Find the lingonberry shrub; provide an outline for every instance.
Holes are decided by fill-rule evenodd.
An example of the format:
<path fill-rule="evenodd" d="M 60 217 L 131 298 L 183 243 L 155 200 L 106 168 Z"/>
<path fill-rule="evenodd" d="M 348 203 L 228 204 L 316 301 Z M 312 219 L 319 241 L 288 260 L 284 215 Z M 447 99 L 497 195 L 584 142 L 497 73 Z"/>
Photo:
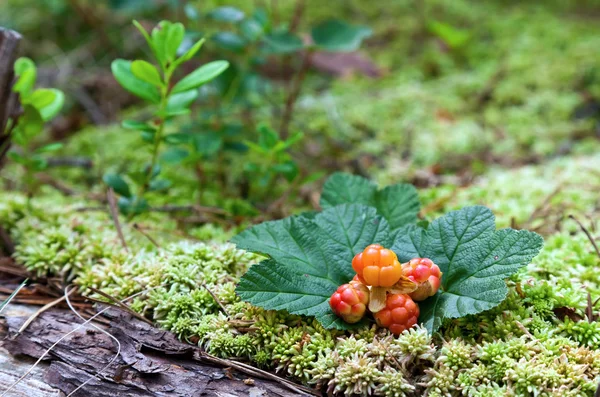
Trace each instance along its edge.
<path fill-rule="evenodd" d="M 20 58 L 15 61 L 14 70 L 17 79 L 12 89 L 18 94 L 22 110 L 18 115 L 10 119 L 6 129 L 6 133 L 17 147 L 8 153 L 8 158 L 22 166 L 25 171 L 23 179 L 28 196 L 32 197 L 40 182 L 36 179 L 35 174 L 47 168 L 48 164 L 46 157 L 48 153 L 57 151 L 62 148 L 62 143 L 52 143 L 33 149 L 32 144 L 43 130 L 45 124 L 54 118 L 59 113 L 63 106 L 65 98 L 63 92 L 57 89 L 49 88 L 34 89 L 37 78 L 37 69 L 35 63 L 30 58 Z M 5 149 L 0 146 L 0 153 Z"/>
<path fill-rule="evenodd" d="M 181 134 L 169 130 L 170 121 L 177 116 L 189 114 L 191 105 L 199 95 L 199 87 L 214 79 L 228 68 L 229 62 L 221 60 L 210 62 L 199 67 L 173 84 L 173 77 L 181 65 L 194 57 L 205 41 L 201 38 L 178 57 L 178 52 L 185 38 L 185 27 L 180 23 L 172 23 L 168 21 L 161 21 L 149 34 L 137 21 L 133 22 L 145 39 L 154 57 L 155 64 L 142 60 L 131 61 L 120 59 L 113 61 L 111 68 L 115 78 L 123 88 L 148 102 L 155 107 L 152 119 L 148 121 L 127 120 L 122 123 L 125 129 L 140 131 L 142 140 L 147 143 L 150 150 L 150 161 L 140 170 L 132 170 L 127 174 L 127 178 L 115 173 L 104 174 L 104 182 L 120 195 L 119 206 L 122 212 L 132 216 L 147 209 L 148 204 L 144 196 L 148 191 L 160 191 L 168 189 L 171 184 L 169 180 L 159 178 L 160 170 L 159 161 L 162 144 L 176 144 L 180 142 Z M 136 192 L 130 189 L 129 183 L 136 184 Z M 184 156 L 185 152 L 179 151 L 179 155 Z"/>

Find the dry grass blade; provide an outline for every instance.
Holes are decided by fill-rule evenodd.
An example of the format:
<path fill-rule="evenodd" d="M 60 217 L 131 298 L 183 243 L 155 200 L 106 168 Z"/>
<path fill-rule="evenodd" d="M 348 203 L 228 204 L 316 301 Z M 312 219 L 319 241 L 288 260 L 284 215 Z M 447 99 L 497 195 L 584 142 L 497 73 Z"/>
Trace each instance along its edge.
<path fill-rule="evenodd" d="M 217 297 L 208 287 L 205 283 L 202 283 L 202 285 L 208 292 L 220 307 L 221 309 L 228 318 L 229 316 L 229 315 L 224 305 L 220 301 Z"/>
<path fill-rule="evenodd" d="M 23 288 L 24 288 L 28 280 L 24 280 L 19 286 L 16 290 L 12 292 L 6 300 L 1 303 L 0 304 L 0 314 L 4 309 L 16 296 L 21 290 Z"/>
<path fill-rule="evenodd" d="M 73 395 L 85 385 L 91 381 L 94 377 L 99 375 L 114 363 L 119 356 L 121 351 L 121 344 L 118 339 L 111 334 L 107 331 L 93 324 L 90 324 L 93 328 L 106 335 L 113 340 L 114 340 L 117 346 L 117 351 L 112 359 L 103 367 L 98 371 L 96 375 L 92 375 L 84 382 L 77 387 L 66 396 L 69 397 Z M 89 321 L 82 316 L 77 312 L 71 304 L 69 297 L 70 292 L 67 294 L 68 286 L 65 290 L 64 298 L 65 298 L 69 307 L 75 315 L 85 322 Z M 124 303 L 118 302 L 122 304 Z"/>
<path fill-rule="evenodd" d="M 91 287 L 87 287 L 92 291 L 105 298 L 109 300 L 119 307 L 123 309 L 139 320 L 153 326 L 154 324 L 149 320 L 133 310 L 123 303 L 117 299 L 106 293 L 98 289 Z"/>
<path fill-rule="evenodd" d="M 308 395 L 321 396 L 321 393 L 313 389 L 296 384 L 288 380 L 271 373 L 244 363 L 220 358 L 216 357 L 204 352 L 201 353 L 201 359 L 227 367 L 233 368 L 243 373 L 253 376 L 274 381 L 299 394 Z"/>
<path fill-rule="evenodd" d="M 109 205 L 111 216 L 116 227 L 119 238 L 125 250 L 129 253 L 129 250 L 125 239 L 122 230 L 119 220 L 118 210 L 117 207 L 115 194 L 113 189 L 109 188 L 107 192 L 107 197 Z"/>
<path fill-rule="evenodd" d="M 569 218 L 574 220 L 579 226 L 584 233 L 585 233 L 589 240 L 592 244 L 599 258 L 600 258 L 600 250 L 597 244 L 596 243 L 594 238 L 584 225 L 574 216 L 569 214 Z"/>
<path fill-rule="evenodd" d="M 134 229 L 139 232 L 149 240 L 152 244 L 158 248 L 161 248 L 157 241 L 148 234 L 141 226 L 136 223 L 134 223 L 133 226 Z"/>

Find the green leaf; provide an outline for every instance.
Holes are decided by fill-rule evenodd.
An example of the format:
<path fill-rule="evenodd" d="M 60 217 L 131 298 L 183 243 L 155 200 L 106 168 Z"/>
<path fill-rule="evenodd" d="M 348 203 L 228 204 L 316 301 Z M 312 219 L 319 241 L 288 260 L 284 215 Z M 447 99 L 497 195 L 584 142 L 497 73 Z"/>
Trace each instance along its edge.
<path fill-rule="evenodd" d="M 138 131 L 153 132 L 157 129 L 151 125 L 147 123 L 134 120 L 124 120 L 121 124 L 123 128 L 130 130 Z"/>
<path fill-rule="evenodd" d="M 168 21 L 161 21 L 152 31 L 151 38 L 157 57 L 163 68 L 170 62 L 174 61 L 179 47 L 183 41 L 185 34 L 185 27 L 180 23 L 172 23 Z"/>
<path fill-rule="evenodd" d="M 127 183 L 120 175 L 112 173 L 108 173 L 103 176 L 103 182 L 110 187 L 118 194 L 125 197 L 130 198 L 132 195 L 129 187 Z"/>
<path fill-rule="evenodd" d="M 167 163 L 174 164 L 179 163 L 189 156 L 189 152 L 184 149 L 172 147 L 172 148 L 166 150 L 160 157 L 161 161 Z"/>
<path fill-rule="evenodd" d="M 214 79 L 229 67 L 229 62 L 221 60 L 208 63 L 198 68 L 194 71 L 186 76 L 173 87 L 172 92 L 174 94 L 190 90 L 198 87 Z"/>
<path fill-rule="evenodd" d="M 28 161 L 27 162 L 27 158 L 26 158 L 17 152 L 15 151 L 10 151 L 7 153 L 7 157 L 15 162 L 19 164 L 26 165 Z"/>
<path fill-rule="evenodd" d="M 478 313 L 495 307 L 504 300 L 508 292 L 505 279 L 529 263 L 539 252 L 543 245 L 543 238 L 535 233 L 523 230 L 504 229 L 496 230 L 494 214 L 488 208 L 481 206 L 474 206 L 451 212 L 431 223 L 426 230 L 411 225 L 402 230 L 392 248 L 402 263 L 416 257 L 427 257 L 434 261 L 443 272 L 441 289 L 436 295 L 420 303 L 420 313 L 419 321 L 432 332 L 437 331 L 445 318 L 456 318 Z"/>
<path fill-rule="evenodd" d="M 195 87 L 194 89 L 173 94 L 169 96 L 166 109 L 168 113 L 175 112 L 179 111 L 183 109 L 188 109 L 193 102 L 198 98 L 198 91 Z"/>
<path fill-rule="evenodd" d="M 35 150 L 35 153 L 43 153 L 54 152 L 59 150 L 65 146 L 61 143 L 53 143 L 46 145 L 39 148 Z"/>
<path fill-rule="evenodd" d="M 50 120 L 58 114 L 64 105 L 65 97 L 62 91 L 55 89 L 37 89 L 33 93 L 26 102 L 30 104 L 36 108 L 45 122 Z"/>
<path fill-rule="evenodd" d="M 148 210 L 149 208 L 148 202 L 143 198 L 139 198 L 136 196 L 129 197 L 131 198 L 125 197 L 119 197 L 118 202 L 118 206 L 120 211 L 125 215 L 136 215 L 144 212 Z"/>
<path fill-rule="evenodd" d="M 171 144 L 181 144 L 190 142 L 192 140 L 192 136 L 188 133 L 172 133 L 167 135 L 163 138 L 166 143 Z"/>
<path fill-rule="evenodd" d="M 208 17 L 216 21 L 233 23 L 241 21 L 245 16 L 244 12 L 235 7 L 227 6 L 223 6 L 215 9 L 211 11 L 207 14 Z"/>
<path fill-rule="evenodd" d="M 172 181 L 165 179 L 155 179 L 150 182 L 149 186 L 149 190 L 158 192 L 161 191 L 165 191 L 169 189 L 172 185 Z"/>
<path fill-rule="evenodd" d="M 146 41 L 148 45 L 152 51 L 157 60 L 158 59 L 161 58 L 160 57 L 155 47 L 152 39 L 148 33 L 145 29 L 137 20 L 133 20 L 133 24 L 138 30 L 142 35 Z"/>
<path fill-rule="evenodd" d="M 304 48 L 302 40 L 297 36 L 292 33 L 288 32 L 281 32 L 279 33 L 275 33 L 264 36 L 263 39 L 273 53 L 282 54 L 287 54 L 299 51 Z"/>
<path fill-rule="evenodd" d="M 264 33 L 264 29 L 262 25 L 255 19 L 251 18 L 252 19 L 247 19 L 243 21 L 240 25 L 240 31 L 245 38 L 250 41 L 254 41 L 258 39 Z"/>
<path fill-rule="evenodd" d="M 260 125 L 257 129 L 259 134 L 259 138 L 258 143 L 262 148 L 266 149 L 270 149 L 274 147 L 279 140 L 279 136 L 277 132 L 273 129 L 267 125 Z"/>
<path fill-rule="evenodd" d="M 351 25 L 339 20 L 328 20 L 314 27 L 311 32 L 312 39 L 316 46 L 322 50 L 334 52 L 348 52 L 357 50 L 360 46 L 363 39 L 371 35 L 372 31 L 368 27 Z"/>
<path fill-rule="evenodd" d="M 16 143 L 22 145 L 27 145 L 31 139 L 43 131 L 44 121 L 41 115 L 37 109 L 30 105 L 25 105 L 23 114 L 20 119 L 17 125 L 17 132 L 14 138 Z"/>
<path fill-rule="evenodd" d="M 293 314 L 298 314 L 315 316 L 324 326 L 347 329 L 349 325 L 340 320 L 334 319 L 328 305 L 328 300 L 338 286 L 349 281 L 355 275 L 351 265 L 352 258 L 369 244 L 377 242 L 385 245 L 391 243 L 391 236 L 387 222 L 376 214 L 376 209 L 355 204 L 347 204 L 325 210 L 311 219 L 302 216 L 292 217 L 277 221 L 266 222 L 248 229 L 235 237 L 232 241 L 240 248 L 270 256 L 270 260 L 251 267 L 241 279 L 236 291 L 244 300 L 267 309 L 286 310 Z"/>
<path fill-rule="evenodd" d="M 283 163 L 273 165 L 273 170 L 281 174 L 285 177 L 288 182 L 292 182 L 299 174 L 299 169 L 296 163 L 292 161 L 288 161 Z"/>
<path fill-rule="evenodd" d="M 131 70 L 131 62 L 123 59 L 118 59 L 112 62 L 111 67 L 112 72 L 115 78 L 124 89 L 139 97 L 147 100 L 153 103 L 159 103 L 161 98 L 159 92 L 156 87 L 140 79 L 133 74 Z"/>
<path fill-rule="evenodd" d="M 134 76 L 154 86 L 159 87 L 165 86 L 162 79 L 156 67 L 149 63 L 143 60 L 136 60 L 131 63 L 131 70 Z"/>
<path fill-rule="evenodd" d="M 215 154 L 222 148 L 223 144 L 223 138 L 221 134 L 215 131 L 209 131 L 201 134 L 196 134 L 194 138 L 194 147 L 196 152 L 204 156 L 211 156 Z"/>
<path fill-rule="evenodd" d="M 14 72 L 16 77 L 17 75 L 17 80 L 13 86 L 12 90 L 20 94 L 22 99 L 28 96 L 32 91 L 36 81 L 37 75 L 37 69 L 34 62 L 30 59 L 25 57 L 21 57 L 16 60 L 14 66 Z"/>
<path fill-rule="evenodd" d="M 428 23 L 427 27 L 430 32 L 435 35 L 451 48 L 456 49 L 463 47 L 467 44 L 471 37 L 471 33 L 465 30 L 458 29 L 448 24 L 444 23 L 440 21 L 433 20 Z"/>
<path fill-rule="evenodd" d="M 203 44 L 204 44 L 205 40 L 204 38 L 203 38 L 199 40 L 191 47 L 178 59 L 177 58 L 176 64 L 178 65 L 189 60 L 199 51 Z"/>
<path fill-rule="evenodd" d="M 334 173 L 325 183 L 320 201 L 321 207 L 325 209 L 344 203 L 357 203 L 375 207 L 378 213 L 384 217 L 393 229 L 397 229 L 405 225 L 416 223 L 420 207 L 417 190 L 411 184 L 398 184 L 389 186 L 377 191 L 377 185 L 368 179 L 344 173 Z"/>
<path fill-rule="evenodd" d="M 220 47 L 224 49 L 236 52 L 239 52 L 245 48 L 246 42 L 241 36 L 235 33 L 231 32 L 218 32 L 211 37 L 211 40 Z"/>

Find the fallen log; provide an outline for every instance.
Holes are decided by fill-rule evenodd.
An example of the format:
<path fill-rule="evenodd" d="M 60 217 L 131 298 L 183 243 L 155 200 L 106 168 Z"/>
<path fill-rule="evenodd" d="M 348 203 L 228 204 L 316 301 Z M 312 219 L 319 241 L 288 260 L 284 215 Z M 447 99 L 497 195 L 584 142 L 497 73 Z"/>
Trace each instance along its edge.
<path fill-rule="evenodd" d="M 58 341 L 56 346 L 43 359 L 43 370 L 38 369 L 20 385 L 32 389 L 28 394 L 10 394 L 6 395 L 50 396 L 59 391 L 68 394 L 85 383 L 74 395 L 92 397 L 125 396 L 219 396 L 223 397 L 242 396 L 297 396 L 314 394 L 314 392 L 280 378 L 262 379 L 259 372 L 251 376 L 237 371 L 239 363 L 210 356 L 195 346 L 181 342 L 171 333 L 154 327 L 133 317 L 129 313 L 112 308 L 105 314 L 110 320 L 110 326 L 102 327 L 119 341 L 120 347 L 106 334 L 90 327 L 82 327 L 61 341 L 58 340 L 83 322 L 73 313 L 63 309 L 52 309 L 43 313 L 20 334 L 15 333 L 29 317 L 18 313 L 14 315 L 7 313 L 2 326 L 6 336 L 0 344 L 12 357 L 2 359 L 6 361 L 18 357 L 28 360 L 41 358 L 48 348 Z M 25 373 L 25 368 L 20 366 L 17 373 L 10 374 L 0 365 L 0 386 L 5 388 Z M 43 372 L 43 383 L 39 378 Z M 107 365 L 106 370 L 97 373 Z"/>

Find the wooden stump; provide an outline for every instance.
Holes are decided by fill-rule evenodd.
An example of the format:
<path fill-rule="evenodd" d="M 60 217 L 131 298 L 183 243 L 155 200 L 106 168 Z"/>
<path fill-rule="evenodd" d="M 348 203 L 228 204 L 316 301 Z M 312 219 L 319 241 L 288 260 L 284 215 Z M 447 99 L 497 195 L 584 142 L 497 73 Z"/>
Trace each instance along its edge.
<path fill-rule="evenodd" d="M 14 78 L 14 73 L 13 66 L 17 56 L 18 46 L 22 36 L 11 30 L 5 29 L 0 27 L 0 170 L 2 167 L 5 156 L 10 146 L 10 132 L 7 128 L 9 120 L 13 118 L 17 112 L 18 108 L 18 97 L 12 91 L 12 86 Z"/>

